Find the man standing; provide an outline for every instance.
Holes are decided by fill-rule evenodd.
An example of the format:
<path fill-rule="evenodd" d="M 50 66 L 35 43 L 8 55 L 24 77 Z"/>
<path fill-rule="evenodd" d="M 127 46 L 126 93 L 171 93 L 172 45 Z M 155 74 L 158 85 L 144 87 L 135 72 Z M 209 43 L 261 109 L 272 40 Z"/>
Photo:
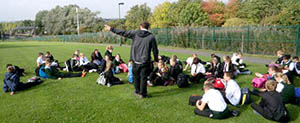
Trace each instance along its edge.
<path fill-rule="evenodd" d="M 148 97 L 147 92 L 147 79 L 151 71 L 151 50 L 153 51 L 154 61 L 158 63 L 158 54 L 159 52 L 157 47 L 157 43 L 154 35 L 150 32 L 148 30 L 150 26 L 150 23 L 146 22 L 144 22 L 140 24 L 140 30 L 134 31 L 125 31 L 113 28 L 107 25 L 106 24 L 104 29 L 125 37 L 128 38 L 132 39 L 131 49 L 131 53 L 130 58 L 133 62 L 133 74 L 135 90 L 135 94 L 139 96 L 139 98 L 143 98 Z"/>

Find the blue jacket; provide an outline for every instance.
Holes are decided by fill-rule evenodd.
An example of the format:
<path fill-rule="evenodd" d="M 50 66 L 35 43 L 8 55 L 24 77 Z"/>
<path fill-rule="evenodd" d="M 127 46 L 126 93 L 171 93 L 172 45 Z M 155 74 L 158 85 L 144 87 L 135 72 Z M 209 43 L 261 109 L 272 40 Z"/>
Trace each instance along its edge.
<path fill-rule="evenodd" d="M 6 72 L 5 75 L 5 77 L 3 81 L 3 91 L 6 92 L 12 91 L 15 92 L 17 90 L 20 83 L 20 77 L 15 73 Z"/>

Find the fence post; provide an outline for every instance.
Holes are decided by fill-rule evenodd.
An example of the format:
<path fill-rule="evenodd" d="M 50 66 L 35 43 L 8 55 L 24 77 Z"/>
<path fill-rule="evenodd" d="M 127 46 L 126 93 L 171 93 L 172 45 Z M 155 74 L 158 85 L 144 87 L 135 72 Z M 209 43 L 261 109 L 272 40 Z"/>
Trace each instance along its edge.
<path fill-rule="evenodd" d="M 249 49 L 250 35 L 250 26 L 248 24 L 247 29 L 247 36 L 246 49 L 246 53 L 249 53 Z"/>
<path fill-rule="evenodd" d="M 215 27 L 213 27 L 213 41 L 215 41 L 216 40 L 215 35 Z"/>
<path fill-rule="evenodd" d="M 169 36 L 168 32 L 169 34 L 169 30 L 170 29 L 166 28 L 166 37 L 167 39 L 164 44 L 167 45 L 166 43 L 169 42 Z"/>
<path fill-rule="evenodd" d="M 299 30 L 300 32 L 300 25 L 297 26 L 297 31 L 296 44 L 296 51 L 295 56 L 298 56 L 299 46 L 300 34 Z"/>
<path fill-rule="evenodd" d="M 186 47 L 190 47 L 191 42 L 190 35 L 191 31 L 190 33 L 190 29 L 191 28 L 187 27 L 188 33 L 188 40 L 187 44 L 188 46 Z"/>

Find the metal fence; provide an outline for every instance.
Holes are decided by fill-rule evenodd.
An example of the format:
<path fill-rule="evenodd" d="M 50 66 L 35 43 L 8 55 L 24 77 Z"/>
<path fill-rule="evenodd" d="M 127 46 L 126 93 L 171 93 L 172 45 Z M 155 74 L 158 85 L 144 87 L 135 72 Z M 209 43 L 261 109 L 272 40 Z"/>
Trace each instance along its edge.
<path fill-rule="evenodd" d="M 179 27 L 175 28 L 153 29 L 151 31 L 156 37 L 158 44 L 168 46 L 201 49 L 205 49 L 217 51 L 228 51 L 233 52 L 240 51 L 245 53 L 252 54 L 274 55 L 277 50 L 282 50 L 290 54 L 294 55 L 298 55 L 299 51 L 300 25 L 296 25 L 292 26 L 269 26 L 259 27 L 255 26 L 237 27 L 209 27 L 193 28 Z M 101 32 L 99 33 L 93 33 L 83 34 L 79 36 L 77 35 L 68 35 L 46 36 L 28 38 L 20 40 L 24 40 L 53 41 L 74 42 L 102 43 L 119 43 L 120 39 L 123 43 L 130 44 L 131 42 L 129 39 L 121 38 L 118 36 L 109 32 Z"/>

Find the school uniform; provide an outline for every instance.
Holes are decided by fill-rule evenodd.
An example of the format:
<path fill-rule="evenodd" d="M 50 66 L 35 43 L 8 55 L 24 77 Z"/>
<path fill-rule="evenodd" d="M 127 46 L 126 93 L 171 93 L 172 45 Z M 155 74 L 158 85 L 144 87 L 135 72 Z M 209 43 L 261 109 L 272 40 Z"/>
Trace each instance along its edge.
<path fill-rule="evenodd" d="M 14 92 L 23 90 L 39 84 L 42 82 L 32 82 L 24 83 L 20 82 L 20 78 L 17 73 L 7 72 L 6 71 L 5 76 L 3 80 L 3 92 Z"/>
<path fill-rule="evenodd" d="M 196 76 L 191 76 L 190 81 L 192 82 L 196 82 L 196 83 L 200 81 L 200 79 L 205 77 L 206 70 L 205 69 L 204 65 L 200 63 L 196 64 L 192 64 L 191 69 L 191 73 L 192 75 L 197 74 Z"/>
<path fill-rule="evenodd" d="M 215 89 L 211 89 L 204 93 L 204 94 L 202 98 L 201 97 L 201 102 L 207 104 L 204 110 L 202 111 L 197 108 L 194 111 L 195 114 L 198 115 L 207 117 L 215 119 L 222 119 L 227 118 L 231 116 L 232 116 L 230 111 L 228 110 L 227 105 L 223 98 L 221 93 L 217 90 Z"/>
<path fill-rule="evenodd" d="M 103 58 L 100 52 L 97 53 L 97 55 L 94 51 L 91 55 L 92 63 L 93 63 L 99 66 L 100 65 L 102 64 L 103 60 Z"/>
<path fill-rule="evenodd" d="M 252 102 L 251 106 L 254 110 L 265 118 L 271 120 L 279 122 L 288 122 L 288 112 L 283 102 L 282 97 L 278 92 L 274 91 L 268 91 L 270 92 L 261 93 L 262 98 L 259 104 L 253 103 Z"/>
<path fill-rule="evenodd" d="M 295 102 L 295 87 L 291 84 L 287 84 L 282 81 L 278 83 L 276 87 L 276 91 L 281 94 L 283 101 L 284 104 L 293 103 Z"/>
<path fill-rule="evenodd" d="M 226 82 L 225 94 L 225 97 L 223 98 L 226 98 L 230 103 L 231 104 L 234 106 L 238 105 L 241 99 L 241 90 L 239 86 L 236 81 L 235 81 L 232 79 Z"/>
<path fill-rule="evenodd" d="M 51 66 L 49 67 L 45 67 L 44 70 L 48 77 L 48 78 L 52 79 L 65 78 L 77 77 L 81 77 L 82 74 L 80 73 L 63 73 L 58 71 L 55 67 Z"/>
<path fill-rule="evenodd" d="M 275 64 L 281 64 L 283 60 L 284 55 L 282 55 L 282 56 L 278 58 L 275 62 Z"/>
<path fill-rule="evenodd" d="M 52 63 L 54 61 L 54 59 L 53 55 L 48 55 L 50 56 L 45 56 L 45 58 L 49 58 Z"/>
<path fill-rule="evenodd" d="M 171 77 L 175 80 L 177 80 L 177 76 L 181 73 L 183 72 L 183 70 L 182 66 L 178 63 L 177 62 L 174 66 L 170 66 L 169 70 L 170 76 Z"/>
<path fill-rule="evenodd" d="M 83 70 L 87 70 L 96 69 L 99 67 L 93 63 L 90 63 L 88 59 L 86 58 L 88 57 L 81 57 L 79 63 L 80 61 L 80 66 Z"/>
<path fill-rule="evenodd" d="M 109 56 L 111 58 L 109 59 L 113 61 L 114 57 L 112 54 L 113 53 L 108 50 L 106 50 L 105 55 L 105 56 Z"/>
<path fill-rule="evenodd" d="M 218 76 L 219 72 L 218 70 L 220 69 L 220 63 L 215 64 L 211 63 L 210 64 L 210 65 L 207 70 L 207 72 L 209 72 L 213 75 L 210 75 L 214 77 Z"/>
<path fill-rule="evenodd" d="M 38 68 L 35 69 L 36 76 L 39 76 L 39 70 L 42 64 L 46 63 L 45 62 L 42 57 L 38 57 L 36 61 L 36 62 L 40 64 L 41 65 L 36 67 Z"/>
<path fill-rule="evenodd" d="M 231 63 L 227 63 L 223 62 L 223 64 L 222 62 L 218 71 L 218 73 L 219 73 L 217 77 L 222 78 L 223 78 L 223 76 L 225 72 L 229 72 L 234 74 L 236 70 L 235 71 L 235 66 L 230 62 Z"/>
<path fill-rule="evenodd" d="M 169 64 L 170 62 L 170 57 L 169 57 L 162 55 L 160 61 L 161 59 L 164 63 Z"/>
<path fill-rule="evenodd" d="M 118 78 L 114 76 L 112 69 L 109 70 L 104 72 L 104 75 L 106 79 L 106 82 L 110 84 L 111 85 L 123 84 L 123 82 Z"/>
<path fill-rule="evenodd" d="M 168 69 L 166 68 L 161 69 L 155 68 L 153 72 L 151 73 L 149 77 L 150 77 L 150 81 L 152 81 L 154 85 L 162 85 L 166 86 L 168 85 L 175 84 L 171 82 L 170 77 L 169 70 L 165 71 L 167 72 L 161 72 L 165 70 L 162 69 Z M 162 76 L 158 76 L 157 73 L 160 73 L 161 75 Z"/>

